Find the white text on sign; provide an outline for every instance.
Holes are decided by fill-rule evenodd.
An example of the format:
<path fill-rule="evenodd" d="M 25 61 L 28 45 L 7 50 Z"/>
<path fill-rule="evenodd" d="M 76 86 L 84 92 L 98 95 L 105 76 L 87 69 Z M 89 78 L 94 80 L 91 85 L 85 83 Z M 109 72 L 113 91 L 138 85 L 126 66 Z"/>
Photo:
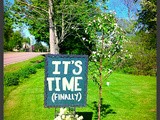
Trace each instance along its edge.
<path fill-rule="evenodd" d="M 54 75 L 58 74 L 56 75 L 62 74 L 61 71 L 62 73 L 62 71 L 59 70 L 60 65 L 63 65 L 64 71 L 63 69 L 63 73 L 64 74 L 67 75 L 69 70 L 69 66 L 72 65 L 74 65 L 75 66 L 73 70 L 72 71 L 73 75 L 76 75 L 72 77 L 71 77 L 69 81 L 67 78 L 68 77 L 47 77 L 48 87 L 49 91 L 52 91 L 53 89 L 52 83 L 54 82 L 56 86 L 55 89 L 55 91 L 61 91 L 61 90 L 65 91 L 69 90 L 67 91 L 80 91 L 83 89 L 79 88 L 79 81 L 83 80 L 83 78 L 77 75 L 80 75 L 82 72 L 82 61 L 78 60 L 77 61 L 71 60 L 73 61 L 52 61 L 52 65 L 54 65 L 54 71 L 52 72 Z M 62 85 L 62 86 L 60 89 L 61 84 L 60 86 L 60 82 Z"/>

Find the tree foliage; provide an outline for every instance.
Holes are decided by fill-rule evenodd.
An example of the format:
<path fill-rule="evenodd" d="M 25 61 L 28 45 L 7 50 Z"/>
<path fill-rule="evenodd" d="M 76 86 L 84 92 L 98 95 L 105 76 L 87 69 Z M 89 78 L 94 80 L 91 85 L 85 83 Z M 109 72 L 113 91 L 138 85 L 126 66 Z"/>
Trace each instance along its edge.
<path fill-rule="evenodd" d="M 11 36 L 11 34 L 13 34 L 12 26 L 13 22 L 11 18 L 10 20 L 11 16 L 10 9 L 9 9 L 11 5 L 10 4 L 7 0 L 4 7 L 4 33 L 3 38 L 4 36 L 4 50 L 7 50 L 8 48 L 7 43 L 8 43 Z"/>
<path fill-rule="evenodd" d="M 94 51 L 92 51 L 91 58 L 91 62 L 92 60 L 97 68 L 95 69 L 91 63 L 91 75 L 94 82 L 98 85 L 99 91 L 98 113 L 98 120 L 102 119 L 101 118 L 101 114 L 102 94 L 102 86 L 105 80 L 109 77 L 113 70 L 115 70 L 117 66 L 118 66 L 124 61 L 127 56 L 126 51 L 123 51 L 123 45 L 126 40 L 125 36 L 125 32 L 119 27 L 115 18 L 115 15 L 112 13 L 108 13 L 102 12 L 94 16 L 88 20 L 88 25 L 86 28 L 85 32 L 90 35 L 89 39 L 85 38 L 83 39 L 86 41 L 92 42 L 95 43 Z"/>
<path fill-rule="evenodd" d="M 38 42 L 39 41 L 43 41 L 48 42 L 48 40 L 45 40 L 49 38 L 48 30 L 49 28 L 47 19 L 48 17 L 47 11 L 48 13 L 47 4 L 48 6 L 47 1 L 40 0 L 42 1 L 35 0 L 27 1 L 15 0 L 15 2 L 12 8 L 12 9 L 14 12 L 14 21 L 17 26 L 22 26 L 24 24 L 29 27 L 29 30 L 32 35 L 34 35 Z"/>
<path fill-rule="evenodd" d="M 14 23 L 13 18 L 13 14 L 11 9 L 11 5 L 12 6 L 10 2 L 6 1 L 5 3 L 4 12 L 4 36 L 3 34 L 4 40 L 4 51 L 12 51 L 14 47 L 15 48 L 19 50 L 22 46 L 23 38 L 24 37 L 22 37 L 20 32 L 18 31 L 14 32 L 13 29 L 14 28 L 13 25 Z"/>
<path fill-rule="evenodd" d="M 141 31 L 141 34 L 137 34 L 136 36 L 131 36 L 128 38 L 130 42 L 126 43 L 125 48 L 131 55 L 131 59 L 127 60 L 124 65 L 120 67 L 120 70 L 124 72 L 125 73 L 133 74 L 138 75 L 149 75 L 154 76 L 156 73 L 156 50 L 154 49 L 150 49 L 146 48 L 146 44 L 149 42 L 145 43 L 147 42 L 144 43 L 143 39 L 151 39 L 146 37 L 149 37 L 145 35 L 147 33 L 142 33 Z"/>
<path fill-rule="evenodd" d="M 145 30 L 152 32 L 150 31 L 154 31 L 157 30 L 156 26 L 157 26 L 156 22 L 157 20 L 157 11 L 156 2 L 158 1 L 154 0 L 142 0 L 141 5 L 141 9 L 138 13 L 138 24 L 141 30 L 147 31 Z"/>
<path fill-rule="evenodd" d="M 34 45 L 33 50 L 35 52 L 47 52 L 47 48 L 42 45 L 41 42 L 38 42 Z"/>
<path fill-rule="evenodd" d="M 58 45 L 60 45 L 63 41 L 69 39 L 72 35 L 72 39 L 78 38 L 76 38 L 79 31 L 91 15 L 95 13 L 93 11 L 95 7 L 95 5 L 91 2 L 86 0 L 82 1 L 79 0 L 75 1 L 71 0 L 67 1 L 63 0 L 63 1 L 54 0 L 54 1 L 51 0 L 51 3 L 48 3 L 48 1 L 40 0 L 27 0 L 29 1 L 16 0 L 13 8 L 14 10 L 15 16 L 15 20 L 18 24 L 20 23 L 24 23 L 29 26 L 29 30 L 32 35 L 34 35 L 38 42 L 39 41 L 44 41 L 48 43 L 48 44 L 52 44 L 53 47 L 53 43 L 50 43 L 49 39 L 50 32 L 49 34 L 49 29 L 53 27 L 53 33 L 55 37 L 54 39 L 54 43 L 57 47 L 57 51 L 59 51 L 59 49 Z M 48 4 L 52 4 L 52 8 L 50 9 L 50 5 Z M 48 8 L 51 12 L 50 15 L 48 10 Z M 51 19 L 52 20 L 52 24 L 50 24 Z M 52 17 L 52 19 L 49 18 Z"/>
<path fill-rule="evenodd" d="M 155 75 L 156 73 L 156 31 L 157 33 L 156 22 L 157 18 L 155 17 L 157 16 L 156 9 L 156 0 L 142 0 L 140 6 L 141 4 L 141 9 L 139 10 L 137 15 L 138 17 L 138 18 L 135 25 L 136 31 L 133 35 L 132 33 L 131 36 L 128 36 L 129 42 L 125 45 L 125 49 L 129 51 L 128 52 L 132 54 L 132 58 L 130 60 L 126 61 L 122 68 L 120 69 L 122 70 L 126 73 L 142 75 Z"/>
<path fill-rule="evenodd" d="M 140 30 L 145 32 L 146 33 L 145 35 L 147 39 L 143 39 L 143 41 L 147 44 L 145 44 L 147 48 L 151 49 L 155 49 L 156 47 L 156 41 L 157 25 L 157 13 L 156 0 L 142 0 L 141 5 L 141 9 L 143 10 L 139 11 L 138 16 L 138 25 L 140 26 Z"/>
<path fill-rule="evenodd" d="M 19 50 L 23 47 L 22 46 L 23 41 L 27 38 L 23 38 L 21 35 L 20 31 L 16 31 L 11 33 L 10 32 L 9 37 L 5 38 L 4 41 L 4 50 L 7 51 L 13 51 L 13 49 L 15 49 Z M 3 33 L 7 34 L 6 31 Z"/>

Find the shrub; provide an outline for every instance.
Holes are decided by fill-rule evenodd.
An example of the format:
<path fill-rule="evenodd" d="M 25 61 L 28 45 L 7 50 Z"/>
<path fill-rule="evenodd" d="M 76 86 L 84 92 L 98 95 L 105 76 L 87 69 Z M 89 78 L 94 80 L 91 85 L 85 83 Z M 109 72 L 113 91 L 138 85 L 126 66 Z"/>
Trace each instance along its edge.
<path fill-rule="evenodd" d="M 20 76 L 18 73 L 7 73 L 9 74 L 5 74 L 4 77 L 4 82 L 6 86 L 18 85 L 19 84 L 19 80 Z"/>
<path fill-rule="evenodd" d="M 44 62 L 42 62 L 37 64 L 36 63 L 35 68 L 40 69 L 40 68 L 44 68 Z"/>
<path fill-rule="evenodd" d="M 131 38 L 130 37 L 130 42 L 127 43 L 125 47 L 126 47 L 126 51 L 127 49 L 129 53 L 132 53 L 132 58 L 127 60 L 120 69 L 122 69 L 120 70 L 126 73 L 140 75 L 148 75 L 155 76 L 156 72 L 156 50 L 154 49 L 147 49 L 148 46 L 144 46 L 146 45 L 140 40 L 142 39 L 138 37 L 140 36 L 135 36 Z"/>
<path fill-rule="evenodd" d="M 21 78 L 28 78 L 30 76 L 26 73 L 26 69 L 22 69 L 17 72 L 19 73 Z"/>
<path fill-rule="evenodd" d="M 31 74 L 35 74 L 36 72 L 36 68 L 34 67 L 30 67 L 26 69 L 26 73 L 28 73 L 28 75 Z"/>
<path fill-rule="evenodd" d="M 24 78 L 28 78 L 30 76 L 28 75 L 34 74 L 36 73 L 36 69 L 39 69 L 44 67 L 44 63 L 43 61 L 45 60 L 40 60 L 38 61 L 33 62 L 33 61 L 31 62 L 35 63 L 31 66 L 26 67 L 19 70 L 13 73 L 14 72 L 10 73 L 5 73 L 4 76 L 4 82 L 6 86 L 18 85 L 19 83 L 23 81 Z"/>
<path fill-rule="evenodd" d="M 32 65 L 32 67 L 27 67 L 16 72 L 12 73 L 6 73 L 4 76 L 5 85 L 7 86 L 18 85 L 20 81 L 20 77 L 21 79 L 25 78 L 28 78 L 30 74 L 35 74 L 36 72 L 36 67 L 35 69 Z"/>

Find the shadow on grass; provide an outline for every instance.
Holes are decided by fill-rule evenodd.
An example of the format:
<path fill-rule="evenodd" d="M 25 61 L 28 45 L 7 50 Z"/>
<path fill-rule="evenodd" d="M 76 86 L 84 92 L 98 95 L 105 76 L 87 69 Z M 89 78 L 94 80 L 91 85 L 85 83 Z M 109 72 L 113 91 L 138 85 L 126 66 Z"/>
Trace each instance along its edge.
<path fill-rule="evenodd" d="M 108 116 L 106 115 L 112 114 L 116 114 L 116 113 L 113 109 L 109 108 L 112 106 L 108 104 L 104 104 L 103 102 L 103 98 L 101 98 L 101 103 L 102 101 L 101 106 L 101 117 L 102 119 L 106 117 Z M 98 104 L 96 101 L 92 102 L 92 106 L 88 106 L 93 109 L 94 113 L 94 119 L 97 120 L 98 118 Z M 83 119 L 86 120 L 88 119 Z"/>
<path fill-rule="evenodd" d="M 80 115 L 78 116 L 83 116 L 83 120 L 92 120 L 93 112 L 76 112 L 76 114 Z"/>

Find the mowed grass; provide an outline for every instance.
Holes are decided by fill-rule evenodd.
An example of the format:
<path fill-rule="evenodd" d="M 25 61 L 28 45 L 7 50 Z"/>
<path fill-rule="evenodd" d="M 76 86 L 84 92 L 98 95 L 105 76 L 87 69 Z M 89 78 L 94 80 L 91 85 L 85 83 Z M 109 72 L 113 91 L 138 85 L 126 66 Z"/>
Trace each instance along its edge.
<path fill-rule="evenodd" d="M 156 78 L 148 76 L 139 76 L 129 75 L 117 73 L 113 73 L 109 78 L 110 86 L 106 86 L 106 81 L 103 81 L 103 91 L 102 116 L 103 120 L 156 120 Z M 36 74 L 30 76 L 27 81 L 15 88 L 9 95 L 6 100 L 4 104 L 4 119 L 7 120 L 53 120 L 54 116 L 54 108 L 45 108 L 44 105 L 44 69 L 39 69 Z M 92 113 L 92 120 L 96 119 L 97 112 L 97 108 L 96 103 L 98 100 L 98 88 L 95 83 L 91 80 L 89 75 L 88 83 L 88 87 L 87 106 L 83 107 L 76 108 L 76 111 L 85 113 L 85 117 L 90 115 L 86 113 Z M 89 120 L 88 118 L 84 120 Z"/>
<path fill-rule="evenodd" d="M 39 64 L 36 62 L 43 61 L 44 60 L 44 56 L 39 56 L 35 57 L 31 59 L 27 60 L 24 62 L 24 61 L 17 63 L 5 66 L 4 69 L 4 74 L 7 73 L 17 72 L 18 71 L 24 68 L 29 66 L 33 66 L 35 64 Z M 4 100 L 7 98 L 11 91 L 17 88 L 17 86 L 13 86 L 7 87 L 9 86 L 4 86 Z"/>

